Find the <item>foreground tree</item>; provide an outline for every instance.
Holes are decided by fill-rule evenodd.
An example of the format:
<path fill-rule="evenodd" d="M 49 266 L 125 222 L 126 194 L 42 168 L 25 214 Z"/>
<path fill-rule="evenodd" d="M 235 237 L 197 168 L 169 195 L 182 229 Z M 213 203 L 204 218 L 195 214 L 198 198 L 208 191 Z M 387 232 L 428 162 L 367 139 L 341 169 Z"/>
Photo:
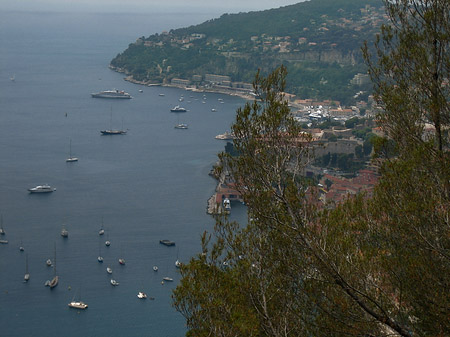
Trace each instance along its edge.
<path fill-rule="evenodd" d="M 371 56 L 367 44 L 363 50 L 375 88 L 375 96 L 381 108 L 378 120 L 387 137 L 394 141 L 397 155 L 394 160 L 386 160 L 382 169 L 383 179 L 372 203 L 378 210 L 372 214 L 378 225 L 376 232 L 388 254 L 383 255 L 383 276 L 394 290 L 398 301 L 396 307 L 403 317 L 412 335 L 425 335 L 442 336 L 450 334 L 450 298 L 448 291 L 450 284 L 450 228 L 449 223 L 450 189 L 450 165 L 448 129 L 450 125 L 450 2 L 446 0 L 391 0 L 385 2 L 391 24 L 383 26 L 376 44 L 376 57 Z M 381 150 L 389 142 L 385 140 L 378 145 Z"/>
<path fill-rule="evenodd" d="M 292 119 L 282 93 L 284 89 L 285 70 L 282 66 L 266 78 L 257 77 L 254 84 L 258 99 L 238 111 L 233 129 L 238 157 L 221 154 L 222 173 L 226 170 L 238 185 L 248 207 L 249 221 L 244 225 L 228 222 L 223 218 L 218 218 L 214 233 L 203 235 L 202 252 L 181 269 L 182 279 L 174 294 L 174 306 L 186 317 L 189 336 L 450 336 L 450 295 L 450 248 L 449 195 L 450 167 L 446 129 L 448 125 L 448 42 L 449 30 L 442 17 L 449 19 L 448 1 L 390 1 L 386 3 L 393 24 L 382 28 L 375 60 L 364 50 L 375 86 L 376 95 L 383 109 L 379 116 L 382 127 L 391 140 L 378 142 L 378 154 L 396 154 L 395 158 L 388 156 L 382 157 L 381 180 L 371 199 L 362 196 L 350 199 L 332 210 L 317 210 L 314 189 L 301 174 L 311 155 L 309 140 Z M 435 27 L 437 31 L 430 47 L 426 48 L 431 32 L 427 27 Z M 435 126 L 430 135 L 424 132 L 427 122 Z"/>

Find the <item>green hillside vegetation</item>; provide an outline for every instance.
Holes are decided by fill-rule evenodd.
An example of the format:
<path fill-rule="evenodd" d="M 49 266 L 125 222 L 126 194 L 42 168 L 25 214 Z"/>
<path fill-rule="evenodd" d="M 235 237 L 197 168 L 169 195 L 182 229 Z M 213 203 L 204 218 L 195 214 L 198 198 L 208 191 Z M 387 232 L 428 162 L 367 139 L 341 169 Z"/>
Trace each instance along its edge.
<path fill-rule="evenodd" d="M 194 75 L 216 74 L 230 76 L 232 82 L 252 82 L 256 73 L 259 68 L 262 74 L 267 74 L 283 63 L 288 68 L 287 91 L 305 98 L 329 98 L 345 102 L 349 102 L 357 89 L 349 84 L 355 74 L 366 72 L 360 49 L 362 42 L 366 40 L 371 41 L 379 27 L 384 21 L 384 11 L 379 0 L 313 0 L 293 5 L 264 11 L 234 14 L 226 14 L 198 25 L 140 38 L 111 61 L 111 66 L 132 76 L 135 80 L 150 83 L 169 83 L 174 78 L 178 78 L 192 80 Z"/>

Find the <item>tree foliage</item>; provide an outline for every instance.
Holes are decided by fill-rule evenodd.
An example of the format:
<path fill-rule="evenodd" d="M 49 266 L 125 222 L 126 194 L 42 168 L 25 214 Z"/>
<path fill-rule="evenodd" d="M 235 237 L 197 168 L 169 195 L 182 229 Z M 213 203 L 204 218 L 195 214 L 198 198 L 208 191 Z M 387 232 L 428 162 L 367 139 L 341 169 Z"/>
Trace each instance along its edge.
<path fill-rule="evenodd" d="M 221 154 L 222 173 L 228 173 L 238 184 L 248 208 L 249 219 L 247 224 L 229 223 L 226 218 L 219 217 L 213 234 L 204 234 L 202 252 L 181 269 L 182 281 L 174 293 L 174 305 L 187 319 L 189 336 L 450 336 L 450 234 L 449 199 L 450 163 L 448 141 L 445 131 L 448 126 L 448 72 L 449 2 L 440 0 L 404 1 L 389 0 L 386 5 L 393 24 L 382 28 L 375 58 L 365 52 L 374 83 L 377 98 L 383 108 L 378 118 L 389 139 L 375 138 L 375 147 L 380 165 L 381 179 L 371 198 L 363 195 L 351 198 L 333 209 L 317 209 L 315 188 L 302 179 L 301 172 L 311 155 L 308 140 L 291 118 L 283 96 L 285 69 L 280 68 L 266 78 L 257 76 L 254 85 L 260 98 L 238 110 L 233 130 L 236 136 L 235 144 L 239 157 Z M 435 130 L 428 134 L 423 131 L 428 122 Z"/>

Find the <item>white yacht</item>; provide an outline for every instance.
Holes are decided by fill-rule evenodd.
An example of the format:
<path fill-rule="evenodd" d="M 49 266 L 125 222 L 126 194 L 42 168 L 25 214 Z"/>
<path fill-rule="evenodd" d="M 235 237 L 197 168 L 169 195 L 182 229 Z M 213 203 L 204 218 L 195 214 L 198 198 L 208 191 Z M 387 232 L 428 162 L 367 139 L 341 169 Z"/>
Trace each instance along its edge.
<path fill-rule="evenodd" d="M 61 231 L 61 236 L 65 238 L 68 238 L 69 233 L 67 229 L 64 227 L 63 227 Z"/>
<path fill-rule="evenodd" d="M 223 201 L 223 205 L 225 212 L 230 212 L 231 210 L 231 203 L 229 199 L 227 198 L 226 197 Z"/>
<path fill-rule="evenodd" d="M 107 267 L 106 270 L 108 274 L 112 274 L 112 269 L 109 267 Z"/>
<path fill-rule="evenodd" d="M 180 129 L 188 129 L 188 125 L 184 123 L 182 123 L 175 125 L 175 127 L 173 128 Z"/>
<path fill-rule="evenodd" d="M 111 285 L 116 286 L 120 285 L 119 284 L 116 280 L 112 279 L 110 281 Z"/>
<path fill-rule="evenodd" d="M 91 96 L 95 98 L 104 98 L 123 99 L 131 99 L 132 97 L 130 94 L 122 90 L 104 90 L 106 91 L 101 91 L 97 93 L 92 93 Z"/>
<path fill-rule="evenodd" d="M 39 185 L 35 187 L 29 189 L 27 190 L 31 193 L 47 193 L 54 192 L 56 189 L 46 184 L 44 185 Z"/>
<path fill-rule="evenodd" d="M 169 110 L 172 112 L 186 112 L 187 110 L 185 108 L 181 107 L 178 105 L 173 108 Z"/>
<path fill-rule="evenodd" d="M 69 303 L 68 306 L 72 308 L 79 309 L 83 309 L 83 310 L 89 307 L 88 306 L 86 303 L 85 303 L 81 301 L 73 301 Z"/>
<path fill-rule="evenodd" d="M 156 266 L 157 265 L 153 266 L 153 271 L 157 272 L 158 271 L 158 267 Z"/>
<path fill-rule="evenodd" d="M 146 299 L 147 297 L 147 295 L 143 292 L 139 292 L 137 296 L 139 299 Z"/>
<path fill-rule="evenodd" d="M 230 140 L 234 139 L 234 137 L 233 133 L 231 133 L 227 131 L 225 133 L 217 135 L 216 137 L 215 135 L 215 139 L 224 140 Z"/>

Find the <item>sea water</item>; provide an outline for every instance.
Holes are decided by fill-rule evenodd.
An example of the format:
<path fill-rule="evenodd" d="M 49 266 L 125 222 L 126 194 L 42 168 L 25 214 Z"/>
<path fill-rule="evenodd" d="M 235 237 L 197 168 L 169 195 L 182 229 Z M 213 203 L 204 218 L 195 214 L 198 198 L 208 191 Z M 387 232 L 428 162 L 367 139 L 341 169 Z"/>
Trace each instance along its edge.
<path fill-rule="evenodd" d="M 174 263 L 176 258 L 185 263 L 200 250 L 200 236 L 204 230 L 211 231 L 215 222 L 206 212 L 207 200 L 214 192 L 216 181 L 207 175 L 226 143 L 213 138 L 229 129 L 238 107 L 244 104 L 243 99 L 217 94 L 203 94 L 173 88 L 141 86 L 124 81 L 123 75 L 107 69 L 110 60 L 139 37 L 183 26 L 200 23 L 212 17 L 207 14 L 168 14 L 164 15 L 0 12 L 0 210 L 8 244 L 0 245 L 0 336 L 183 336 L 186 331 L 184 318 L 171 306 L 171 294 L 180 278 Z M 92 99 L 90 93 L 113 88 L 128 91 L 134 98 L 130 100 Z M 45 262 L 55 256 L 59 285 L 51 290 L 43 284 L 54 276 L 54 267 L 47 267 Z M 29 194 L 26 189 L 42 184 L 49 184 L 57 190 L 48 194 Z M 86 311 L 71 309 L 66 305 L 73 299 L 80 299 L 90 305 Z M 126 135 L 102 136 L 99 131 L 110 128 L 128 130 Z M 234 216 L 245 218 L 244 206 L 234 205 Z M 178 104 L 188 108 L 186 113 L 171 113 L 169 109 Z M 174 247 L 161 246 L 159 239 L 169 239 L 177 242 Z M 155 300 L 138 300 L 137 291 L 144 291 Z M 24 284 L 26 254 L 31 279 Z M 176 123 L 188 123 L 188 130 L 174 129 Z M 80 161 L 65 163 L 70 151 Z M 60 234 L 63 225 L 70 233 L 66 240 Z M 173 277 L 174 283 L 161 282 L 164 276 Z M 110 286 L 111 277 L 121 284 L 116 287 Z M 97 234 L 103 222 L 105 233 L 102 237 Z M 99 253 L 105 258 L 103 264 L 96 261 Z M 114 270 L 112 276 L 105 273 L 108 265 Z M 117 261 L 122 257 L 127 261 L 123 267 Z M 106 239 L 111 241 L 111 247 L 104 246 Z M 152 269 L 154 264 L 160 268 L 156 273 Z"/>

